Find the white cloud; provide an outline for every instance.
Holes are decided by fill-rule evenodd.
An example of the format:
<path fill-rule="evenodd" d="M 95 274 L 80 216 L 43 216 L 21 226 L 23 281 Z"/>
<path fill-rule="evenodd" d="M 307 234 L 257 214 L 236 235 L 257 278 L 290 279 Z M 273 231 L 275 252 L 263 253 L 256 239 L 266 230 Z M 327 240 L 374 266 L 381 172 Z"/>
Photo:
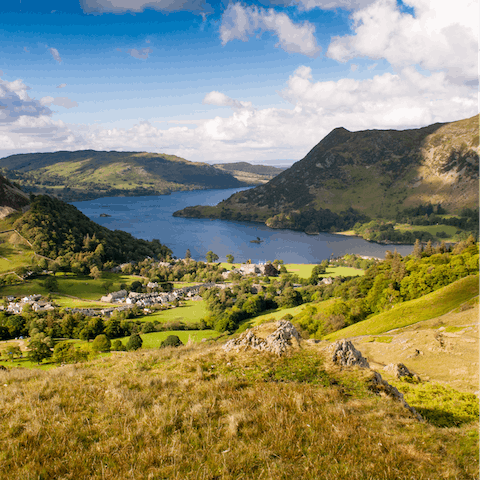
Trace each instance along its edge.
<path fill-rule="evenodd" d="M 375 3 L 353 14 L 354 34 L 341 37 L 334 37 L 327 51 L 327 56 L 343 63 L 357 57 L 368 57 L 374 59 L 385 59 L 396 68 L 403 68 L 409 65 L 417 65 L 428 71 L 446 71 L 448 80 L 456 84 L 475 84 L 478 80 L 478 3 L 474 0 L 458 0 L 453 7 L 449 2 L 440 2 L 433 0 L 408 0 L 407 4 L 414 8 L 415 16 L 401 12 L 395 0 L 377 0 Z"/>
<path fill-rule="evenodd" d="M 222 23 L 220 29 L 220 37 L 223 45 L 235 39 L 247 41 L 249 36 L 251 36 L 258 32 L 268 31 L 277 36 L 279 41 L 277 45 L 287 52 L 294 53 L 299 53 L 310 56 L 314 56 L 319 53 L 321 49 L 317 44 L 315 36 L 315 26 L 307 21 L 301 24 L 294 24 L 286 14 L 276 12 L 272 9 L 268 10 L 251 6 L 244 7 L 239 3 L 229 5 L 222 15 Z"/>
<path fill-rule="evenodd" d="M 48 116 L 52 113 L 50 109 L 37 100 L 30 98 L 26 91 L 31 89 L 20 80 L 16 80 L 11 82 L 0 80 L 0 124 L 9 124 L 14 122 L 19 118 L 23 116 L 28 117 Z"/>
<path fill-rule="evenodd" d="M 244 102 L 233 99 L 220 92 L 216 91 L 212 91 L 205 96 L 202 102 L 204 104 L 214 105 L 219 106 L 227 106 L 236 109 L 249 108 L 253 107 L 251 102 Z"/>
<path fill-rule="evenodd" d="M 63 88 L 67 86 L 67 84 L 65 83 L 63 83 L 59 85 L 55 88 Z"/>
<path fill-rule="evenodd" d="M 49 48 L 49 51 L 55 60 L 59 63 L 63 62 L 58 51 L 56 48 Z"/>
<path fill-rule="evenodd" d="M 331 9 L 335 9 L 339 8 L 347 10 L 358 10 L 367 6 L 376 0 L 293 0 L 290 4 L 295 4 L 299 6 L 303 10 L 309 11 L 315 8 L 319 8 L 324 10 Z"/>
<path fill-rule="evenodd" d="M 128 49 L 127 52 L 133 57 L 137 59 L 147 59 L 150 53 L 154 51 L 150 48 L 142 48 L 138 50 L 136 49 Z"/>
<path fill-rule="evenodd" d="M 40 104 L 49 106 L 53 104 L 54 105 L 61 106 L 68 109 L 70 108 L 77 107 L 78 103 L 75 101 L 73 101 L 66 97 L 55 97 L 47 96 L 40 99 Z"/>
<path fill-rule="evenodd" d="M 212 10 L 211 6 L 204 0 L 80 0 L 80 5 L 85 13 L 99 14 L 108 13 L 115 13 L 119 14 L 127 12 L 142 12 L 146 9 L 153 9 L 159 11 L 191 11 L 195 12 Z"/>
<path fill-rule="evenodd" d="M 357 70 L 358 69 L 358 65 L 356 64 L 351 64 L 350 69 L 353 72 Z"/>

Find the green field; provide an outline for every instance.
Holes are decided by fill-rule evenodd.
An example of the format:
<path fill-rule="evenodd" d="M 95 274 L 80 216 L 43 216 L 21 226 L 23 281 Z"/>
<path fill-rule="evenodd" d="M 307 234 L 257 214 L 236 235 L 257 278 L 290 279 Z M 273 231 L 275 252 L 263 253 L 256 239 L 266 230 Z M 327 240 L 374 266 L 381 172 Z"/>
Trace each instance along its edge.
<path fill-rule="evenodd" d="M 205 338 L 206 339 L 219 336 L 220 334 L 213 330 L 198 330 L 186 331 L 180 330 L 182 331 L 170 331 L 149 333 L 140 335 L 143 341 L 142 349 L 152 349 L 159 348 L 161 343 L 170 335 L 177 335 L 185 345 L 190 340 L 196 343 L 201 341 Z M 120 339 L 125 346 L 129 337 L 125 337 Z"/>
<path fill-rule="evenodd" d="M 184 306 L 180 306 L 175 308 L 171 308 L 167 310 L 159 311 L 141 318 L 141 320 L 150 321 L 158 321 L 162 323 L 173 322 L 194 323 L 198 321 L 207 314 L 206 305 L 204 301 L 196 301 L 186 300 Z"/>
<path fill-rule="evenodd" d="M 455 233 L 459 230 L 457 227 L 446 225 L 429 225 L 425 226 L 421 225 L 415 225 L 399 224 L 395 226 L 395 230 L 398 230 L 402 232 L 411 231 L 423 231 L 427 232 L 431 234 L 435 237 L 438 232 L 444 232 L 449 236 L 444 238 L 438 238 L 438 241 L 455 242 L 459 241 L 458 235 Z"/>
<path fill-rule="evenodd" d="M 58 292 L 61 295 L 70 295 L 85 300 L 91 300 L 98 301 L 102 296 L 106 295 L 105 289 L 102 285 L 106 282 L 114 282 L 110 290 L 115 291 L 120 290 L 121 283 L 130 284 L 140 278 L 132 275 L 118 274 L 103 272 L 102 277 L 96 280 L 88 276 L 68 274 L 67 275 L 59 274 L 55 276 L 59 285 Z M 9 295 L 13 295 L 18 296 L 36 293 L 45 295 L 49 292 L 43 287 L 43 283 L 46 277 L 40 277 L 35 279 L 29 280 L 20 285 L 6 286 L 0 288 L 0 295 L 4 296 Z"/>
<path fill-rule="evenodd" d="M 471 275 L 455 282 L 420 298 L 399 304 L 390 310 L 330 334 L 325 337 L 326 340 L 334 340 L 365 335 L 377 335 L 388 331 L 406 326 L 443 315 L 458 307 L 463 303 L 479 295 L 479 275 Z"/>
<path fill-rule="evenodd" d="M 326 273 L 320 276 L 324 277 L 349 276 L 353 276 L 364 275 L 364 271 L 357 269 L 349 267 L 330 267 L 326 269 Z M 285 264 L 285 269 L 286 267 L 288 273 L 295 274 L 302 278 L 309 278 L 313 269 L 317 264 Z M 239 268 L 243 265 L 239 263 L 230 264 L 222 261 L 221 266 L 229 270 L 235 268 Z"/>
<path fill-rule="evenodd" d="M 335 301 L 334 299 L 330 299 L 325 301 L 316 303 L 306 303 L 295 307 L 284 309 L 279 309 L 271 310 L 248 321 L 252 322 L 251 326 L 255 326 L 260 324 L 270 319 L 279 320 L 285 316 L 289 314 L 295 317 L 297 315 L 307 307 L 310 305 L 312 305 L 316 307 L 318 311 L 321 311 Z"/>
<path fill-rule="evenodd" d="M 31 247 L 17 234 L 14 232 L 9 232 L 0 234 L 0 274 L 12 271 L 20 267 L 30 265 L 35 254 Z"/>

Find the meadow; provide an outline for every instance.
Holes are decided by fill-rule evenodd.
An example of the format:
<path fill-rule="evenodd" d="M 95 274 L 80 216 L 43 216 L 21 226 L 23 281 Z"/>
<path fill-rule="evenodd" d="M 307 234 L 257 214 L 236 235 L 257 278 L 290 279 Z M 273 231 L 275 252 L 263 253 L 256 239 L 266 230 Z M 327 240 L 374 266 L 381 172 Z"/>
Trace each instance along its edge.
<path fill-rule="evenodd" d="M 419 422 L 399 403 L 371 391 L 371 372 L 333 367 L 319 345 L 309 344 L 283 358 L 264 353 L 227 353 L 218 345 L 196 344 L 185 347 L 113 354 L 84 364 L 68 365 L 48 371 L 17 369 L 0 373 L 0 414 L 2 421 L 0 432 L 0 471 L 8 472 L 8 479 L 128 479 L 273 479 L 278 480 L 294 478 L 335 480 L 436 478 L 476 479 L 478 472 L 478 431 L 468 414 L 471 404 L 467 398 L 455 405 L 441 400 L 452 392 L 439 390 L 437 408 L 459 420 L 457 425 L 442 429 L 434 421 Z"/>

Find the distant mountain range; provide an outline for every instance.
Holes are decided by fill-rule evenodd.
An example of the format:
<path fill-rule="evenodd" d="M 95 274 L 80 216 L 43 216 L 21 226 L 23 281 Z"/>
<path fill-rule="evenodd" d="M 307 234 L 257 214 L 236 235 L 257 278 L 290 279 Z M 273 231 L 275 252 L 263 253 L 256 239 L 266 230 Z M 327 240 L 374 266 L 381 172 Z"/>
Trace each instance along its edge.
<path fill-rule="evenodd" d="M 234 170 L 224 165 L 213 166 L 205 163 L 192 162 L 173 155 L 132 152 L 126 152 L 83 150 L 85 151 L 26 154 L 14 155 L 0 159 L 0 172 L 17 183 L 26 191 L 36 194 L 48 194 L 70 201 L 97 198 L 105 196 L 127 196 L 164 194 L 180 190 L 233 188 L 264 183 L 283 170 L 270 167 L 254 166 L 246 163 L 236 164 Z"/>
<path fill-rule="evenodd" d="M 238 180 L 251 185 L 258 185 L 266 183 L 285 170 L 285 168 L 280 168 L 272 166 L 260 165 L 253 165 L 246 162 L 235 162 L 237 163 L 214 164 L 214 167 L 229 173 L 234 176 Z"/>
<path fill-rule="evenodd" d="M 334 226 L 334 219 L 350 215 L 350 223 L 357 218 L 394 218 L 397 213 L 408 207 L 429 204 L 440 205 L 449 212 L 455 213 L 465 207 L 478 208 L 479 190 L 479 115 L 471 118 L 450 123 L 431 125 L 423 128 L 399 131 L 393 130 L 372 130 L 351 132 L 343 128 L 336 128 L 311 150 L 305 157 L 264 185 L 235 194 L 215 207 L 189 207 L 175 214 L 179 216 L 203 217 L 261 221 L 272 227 L 290 228 L 298 216 L 312 218 L 312 231 L 316 230 L 329 223 Z M 317 216 L 322 218 L 321 223 L 316 220 Z"/>

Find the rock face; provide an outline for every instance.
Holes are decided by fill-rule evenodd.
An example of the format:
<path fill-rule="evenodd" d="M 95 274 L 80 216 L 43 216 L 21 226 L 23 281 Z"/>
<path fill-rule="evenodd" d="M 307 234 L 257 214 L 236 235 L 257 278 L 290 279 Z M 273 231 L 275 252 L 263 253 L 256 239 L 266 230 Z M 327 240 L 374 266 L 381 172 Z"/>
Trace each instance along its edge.
<path fill-rule="evenodd" d="M 224 347 L 224 351 L 234 351 L 246 350 L 250 348 L 262 351 L 272 352 L 280 356 L 284 354 L 287 350 L 295 344 L 300 344 L 300 335 L 290 321 L 280 320 L 276 325 L 276 330 L 265 338 L 258 336 L 261 327 L 256 327 L 246 332 L 239 337 L 231 340 L 226 343 Z"/>
<path fill-rule="evenodd" d="M 416 378 L 419 382 L 421 378 L 417 375 L 409 371 L 409 370 L 404 364 L 400 363 L 392 363 L 384 367 L 384 370 L 390 373 L 395 376 L 395 378 L 399 379 L 403 377 Z"/>
<path fill-rule="evenodd" d="M 332 351 L 332 359 L 335 364 L 344 367 L 356 366 L 363 368 L 370 369 L 369 364 L 366 358 L 362 356 L 361 352 L 356 349 L 350 341 L 343 339 L 338 341 L 331 347 Z M 409 410 L 419 421 L 423 420 L 420 414 L 406 402 L 401 392 L 395 387 L 391 385 L 383 379 L 379 373 L 372 371 L 373 375 L 371 381 L 371 389 L 377 393 L 382 393 L 401 402 L 403 406 Z M 399 371 L 412 375 L 403 364 L 391 364 Z"/>
<path fill-rule="evenodd" d="M 366 358 L 362 356 L 361 352 L 357 350 L 351 342 L 343 339 L 335 343 L 332 349 L 332 359 L 335 364 L 342 366 L 358 366 L 364 368 L 370 368 L 369 364 Z"/>

